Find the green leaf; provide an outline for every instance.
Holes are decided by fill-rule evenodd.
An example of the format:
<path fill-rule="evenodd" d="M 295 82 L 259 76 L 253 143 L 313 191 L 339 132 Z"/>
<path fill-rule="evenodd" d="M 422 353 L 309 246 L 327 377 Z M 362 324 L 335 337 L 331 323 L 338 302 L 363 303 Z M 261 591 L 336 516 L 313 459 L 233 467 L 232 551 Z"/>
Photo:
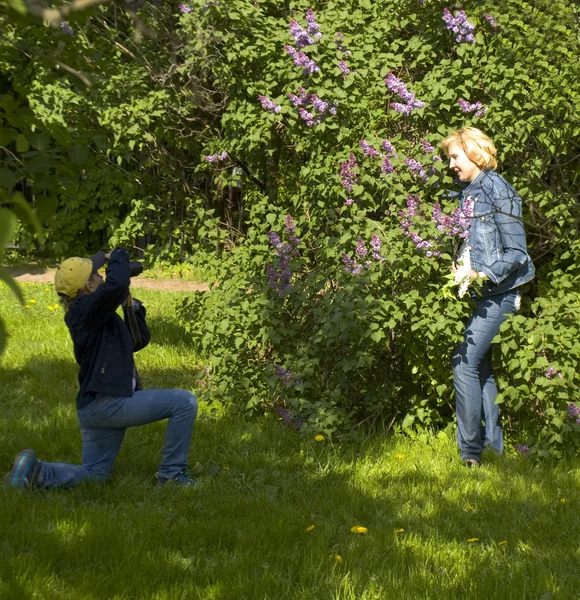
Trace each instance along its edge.
<path fill-rule="evenodd" d="M 33 228 L 39 237 L 40 244 L 44 244 L 44 234 L 42 225 L 35 211 L 31 207 L 24 197 L 21 192 L 15 192 L 11 197 L 10 201 L 21 208 L 28 222 Z"/>
<path fill-rule="evenodd" d="M 40 218 L 43 222 L 49 221 L 53 217 L 57 210 L 59 205 L 59 201 L 57 197 L 53 196 L 39 196 L 35 201 L 35 207 Z"/>
<path fill-rule="evenodd" d="M 24 0 L 7 0 L 7 3 L 10 8 L 22 15 L 26 15 L 28 11 L 28 9 Z M 0 354 L 2 353 L 0 350 Z"/>
<path fill-rule="evenodd" d="M 22 292 L 18 284 L 14 279 L 8 272 L 4 267 L 0 267 L 0 281 L 4 282 L 12 291 L 16 295 L 19 300 L 21 304 L 24 304 L 24 300 Z"/>
<path fill-rule="evenodd" d="M 89 154 L 89 149 L 85 146 L 73 146 L 68 149 L 68 153 L 72 161 L 76 164 L 80 166 L 84 164 L 88 160 Z"/>
<path fill-rule="evenodd" d="M 9 191 L 11 191 L 15 184 L 18 179 L 17 175 L 13 171 L 6 167 L 2 167 L 0 170 L 0 186 L 5 187 Z"/>
<path fill-rule="evenodd" d="M 23 153 L 27 152 L 30 148 L 30 146 L 29 142 L 26 137 L 22 134 L 18 134 L 15 139 L 16 147 L 16 151 L 19 153 Z"/>
<path fill-rule="evenodd" d="M 13 238 L 17 223 L 17 218 L 13 211 L 7 208 L 0 207 L 0 252 L 2 252 L 7 245 Z"/>

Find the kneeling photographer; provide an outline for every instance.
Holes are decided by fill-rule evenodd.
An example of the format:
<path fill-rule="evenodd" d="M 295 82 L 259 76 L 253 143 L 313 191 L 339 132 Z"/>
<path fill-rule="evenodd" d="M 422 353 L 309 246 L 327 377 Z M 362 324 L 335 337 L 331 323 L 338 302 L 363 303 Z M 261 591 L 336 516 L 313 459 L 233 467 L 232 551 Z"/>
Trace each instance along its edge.
<path fill-rule="evenodd" d="M 197 414 L 197 401 L 194 395 L 184 390 L 162 389 L 142 390 L 135 367 L 133 353 L 148 345 L 150 337 L 144 305 L 129 295 L 130 276 L 141 271 L 139 263 L 131 263 L 128 252 L 122 248 L 117 248 L 108 255 L 101 251 L 89 259 L 76 257 L 65 260 L 56 271 L 55 287 L 66 310 L 65 319 L 73 341 L 75 357 L 80 369 L 78 376 L 80 387 L 77 397 L 77 411 L 82 439 L 82 466 L 62 463 L 52 463 L 38 460 L 32 450 L 26 449 L 19 453 L 5 481 L 8 486 L 45 488 L 72 487 L 87 479 L 102 481 L 108 477 L 120 448 L 127 427 L 142 425 L 168 418 L 161 463 L 155 477 L 160 485 L 170 482 L 191 487 L 196 484 L 186 473 L 187 457 L 194 424 Z M 106 280 L 97 272 L 107 263 Z M 117 313 L 118 306 L 123 306 L 125 321 Z"/>

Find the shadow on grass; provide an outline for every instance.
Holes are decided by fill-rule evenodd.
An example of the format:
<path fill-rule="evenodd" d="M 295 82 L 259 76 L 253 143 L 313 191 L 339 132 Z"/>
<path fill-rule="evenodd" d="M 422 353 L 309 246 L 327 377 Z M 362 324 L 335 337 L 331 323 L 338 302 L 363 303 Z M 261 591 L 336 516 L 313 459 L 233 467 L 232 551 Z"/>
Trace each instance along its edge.
<path fill-rule="evenodd" d="M 184 328 L 177 324 L 174 316 L 171 320 L 158 315 L 150 316 L 148 313 L 147 321 L 151 334 L 151 344 L 176 348 L 180 350 L 189 350 L 191 352 L 192 343 L 191 342 L 191 334 L 187 333 Z"/>

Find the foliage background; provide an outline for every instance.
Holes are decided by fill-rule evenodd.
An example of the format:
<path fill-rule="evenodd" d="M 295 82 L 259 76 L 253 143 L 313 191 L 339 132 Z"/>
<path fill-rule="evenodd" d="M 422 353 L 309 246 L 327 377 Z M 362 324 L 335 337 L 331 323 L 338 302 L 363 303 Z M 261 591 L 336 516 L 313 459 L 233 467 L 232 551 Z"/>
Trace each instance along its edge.
<path fill-rule="evenodd" d="M 1 43 L 3 164 L 0 179 L 7 207 L 15 190 L 24 194 L 49 228 L 46 251 L 59 256 L 115 243 L 146 249 L 148 259 L 193 260 L 218 283 L 210 294 L 185 299 L 179 316 L 192 337 L 193 348 L 206 356 L 211 368 L 211 394 L 248 410 L 284 409 L 284 418 L 306 430 L 355 433 L 365 424 L 399 422 L 403 427 L 443 425 L 451 421 L 453 397 L 448 358 L 470 307 L 443 294 L 449 256 L 436 261 L 419 254 L 400 230 L 400 212 L 409 193 L 419 194 L 428 208 L 453 184 L 441 164 L 422 152 L 422 139 L 434 145 L 451 130 L 470 123 L 487 131 L 499 147 L 501 172 L 522 195 L 530 249 L 539 273 L 526 293 L 522 312 L 506 324 L 498 345 L 498 371 L 508 428 L 529 433 L 532 452 L 557 454 L 577 449 L 580 427 L 566 412 L 578 392 L 578 330 L 579 64 L 579 30 L 576 10 L 570 2 L 466 2 L 462 6 L 475 29 L 475 44 L 457 43 L 442 21 L 444 3 L 437 1 L 284 2 L 235 0 L 226 3 L 194 1 L 182 13 L 176 3 L 135 2 L 109 4 L 66 21 L 76 35 L 12 13 L 3 17 L 4 36 Z M 293 215 L 301 242 L 290 263 L 293 290 L 281 297 L 268 283 L 266 265 L 281 266 L 267 235 L 272 229 L 282 236 L 287 214 Z M 294 43 L 287 24 L 292 17 L 302 24 L 307 9 L 313 8 L 323 35 L 319 43 L 304 49 L 320 66 L 319 73 L 306 77 L 283 48 Z M 308 128 L 287 97 L 301 85 L 337 107 L 337 113 Z M 358 276 L 345 271 L 342 254 L 353 256 L 359 237 L 368 247 L 373 233 L 381 238 L 383 262 L 375 261 Z M 406 117 L 388 107 L 396 99 L 382 81 L 392 71 L 427 105 Z M 360 139 L 378 148 L 388 138 L 397 150 L 396 173 L 382 177 L 379 162 L 363 156 Z M 341 180 L 341 165 L 353 152 L 359 164 L 350 207 Z M 405 165 L 404 158 L 413 158 L 436 170 L 426 183 Z M 489 109 L 483 118 L 461 112 L 457 99 L 483 103 Z M 279 114 L 262 109 L 258 96 L 262 94 L 281 106 Z M 34 244 L 34 235 L 23 228 L 19 234 L 20 245 Z M 226 161 L 208 162 L 202 156 L 228 152 Z M 338 61 L 345 60 L 352 72 L 344 78 Z M 497 30 L 484 19 L 487 12 L 497 21 Z M 546 378 L 550 366 L 563 377 Z M 344 43 L 336 44 L 336 31 L 342 32 Z"/>

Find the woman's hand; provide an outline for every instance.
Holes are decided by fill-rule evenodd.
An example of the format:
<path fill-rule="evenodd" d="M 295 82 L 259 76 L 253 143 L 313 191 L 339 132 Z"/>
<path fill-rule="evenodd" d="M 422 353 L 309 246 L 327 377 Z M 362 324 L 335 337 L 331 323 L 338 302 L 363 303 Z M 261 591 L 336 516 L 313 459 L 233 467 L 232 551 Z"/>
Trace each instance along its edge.
<path fill-rule="evenodd" d="M 480 277 L 483 279 L 487 278 L 487 276 L 485 273 L 481 272 L 477 272 L 473 270 L 470 270 L 469 275 L 470 279 L 473 280 L 479 277 Z"/>

